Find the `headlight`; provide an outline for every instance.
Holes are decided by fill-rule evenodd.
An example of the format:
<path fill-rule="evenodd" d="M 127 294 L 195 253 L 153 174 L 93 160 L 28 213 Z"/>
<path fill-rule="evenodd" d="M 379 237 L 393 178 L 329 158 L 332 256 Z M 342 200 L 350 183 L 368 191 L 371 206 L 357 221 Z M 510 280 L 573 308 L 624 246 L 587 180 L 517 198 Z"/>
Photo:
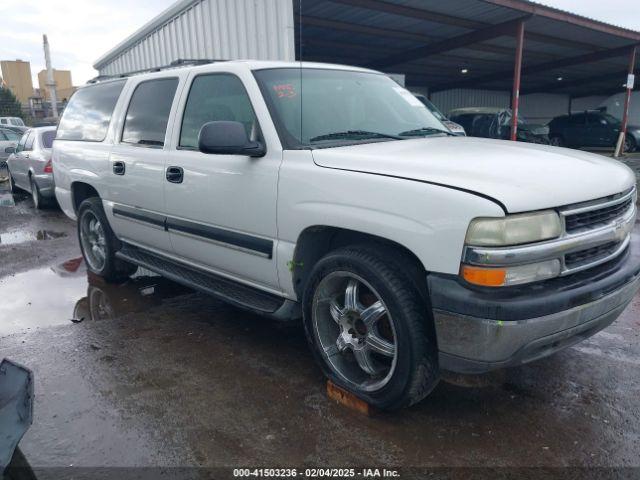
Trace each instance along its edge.
<path fill-rule="evenodd" d="M 555 211 L 543 211 L 534 213 L 510 215 L 502 218 L 478 218 L 473 220 L 468 228 L 465 243 L 474 246 L 508 246 L 541 241 L 559 237 L 562 232 L 561 220 Z"/>

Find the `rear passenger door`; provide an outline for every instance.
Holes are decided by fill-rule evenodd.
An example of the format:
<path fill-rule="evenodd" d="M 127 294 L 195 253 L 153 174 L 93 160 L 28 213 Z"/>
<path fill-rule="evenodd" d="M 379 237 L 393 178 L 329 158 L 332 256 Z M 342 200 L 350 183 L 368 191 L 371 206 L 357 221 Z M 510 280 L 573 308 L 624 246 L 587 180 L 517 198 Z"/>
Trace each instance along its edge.
<path fill-rule="evenodd" d="M 147 79 L 134 83 L 125 95 L 129 95 L 125 115 L 120 121 L 110 156 L 109 189 L 108 197 L 112 204 L 110 220 L 118 236 L 123 240 L 133 244 L 166 253 L 171 253 L 171 245 L 168 234 L 164 227 L 164 211 L 165 207 L 164 188 L 164 169 L 167 153 L 164 147 L 169 120 L 180 81 L 179 75 L 175 76 Z"/>
<path fill-rule="evenodd" d="M 166 180 L 167 223 L 175 255 L 184 261 L 255 286 L 276 289 L 278 285 L 275 257 L 277 181 L 283 150 L 268 147 L 266 155 L 260 158 L 239 155 L 205 154 L 198 151 L 198 133 L 206 122 L 223 120 L 242 122 L 250 139 L 262 139 L 260 125 L 245 84 L 254 89 L 255 98 L 263 103 L 252 77 L 244 80 L 232 73 L 193 74 L 190 86 L 185 88 L 183 105 L 176 119 L 175 147 L 167 158 L 167 170 L 178 169 L 183 173 L 180 182 Z"/>

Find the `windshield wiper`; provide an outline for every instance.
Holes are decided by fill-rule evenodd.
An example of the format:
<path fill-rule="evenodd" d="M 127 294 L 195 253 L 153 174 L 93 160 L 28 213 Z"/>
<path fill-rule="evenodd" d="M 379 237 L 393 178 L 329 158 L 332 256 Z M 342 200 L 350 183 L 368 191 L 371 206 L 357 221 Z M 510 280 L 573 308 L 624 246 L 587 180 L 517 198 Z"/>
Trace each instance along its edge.
<path fill-rule="evenodd" d="M 389 138 L 398 140 L 402 140 L 403 137 L 396 135 L 360 130 L 349 130 L 347 131 L 330 133 L 314 137 L 309 140 L 311 142 L 321 141 L 325 140 L 356 139 L 383 138 Z"/>
<path fill-rule="evenodd" d="M 410 130 L 399 133 L 398 136 L 404 137 L 409 136 L 417 136 L 435 134 L 441 133 L 452 136 L 457 136 L 449 131 L 444 130 L 432 127 L 423 127 L 416 129 Z"/>

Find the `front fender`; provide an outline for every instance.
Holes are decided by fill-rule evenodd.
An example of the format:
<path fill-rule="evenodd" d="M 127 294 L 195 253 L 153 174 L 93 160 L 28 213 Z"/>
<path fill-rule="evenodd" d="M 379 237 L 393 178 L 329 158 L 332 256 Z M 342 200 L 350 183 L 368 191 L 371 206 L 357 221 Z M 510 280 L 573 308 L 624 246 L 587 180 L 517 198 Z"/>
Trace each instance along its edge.
<path fill-rule="evenodd" d="M 411 251 L 420 261 L 426 271 L 453 274 L 458 273 L 465 235 L 470 221 L 477 217 L 502 217 L 505 213 L 499 205 L 486 198 L 451 188 L 421 182 L 378 175 L 319 167 L 307 159 L 308 152 L 287 150 L 280 174 L 278 205 L 278 272 L 287 272 L 287 263 L 293 259 L 296 243 L 301 233 L 307 228 L 318 225 L 340 228 L 368 234 L 392 241 Z M 290 275 L 280 275 L 281 287 L 288 292 L 294 291 Z"/>

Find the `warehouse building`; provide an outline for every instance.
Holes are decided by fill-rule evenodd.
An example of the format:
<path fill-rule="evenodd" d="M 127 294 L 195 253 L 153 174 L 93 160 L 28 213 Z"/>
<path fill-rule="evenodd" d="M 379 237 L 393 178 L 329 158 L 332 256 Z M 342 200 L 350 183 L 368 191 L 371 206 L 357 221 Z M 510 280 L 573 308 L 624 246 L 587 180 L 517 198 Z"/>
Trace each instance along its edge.
<path fill-rule="evenodd" d="M 255 59 L 316 61 L 357 65 L 397 74 L 411 90 L 426 94 L 445 112 L 458 107 L 475 106 L 512 107 L 533 121 L 542 122 L 561 114 L 595 107 L 609 95 L 625 90 L 628 74 L 633 72 L 637 46 L 640 42 L 640 33 L 524 0 L 458 0 L 450 2 L 435 0 L 181 0 L 96 61 L 94 66 L 101 76 L 120 75 L 162 67 L 177 61 L 198 59 L 219 60 L 247 58 Z"/>

